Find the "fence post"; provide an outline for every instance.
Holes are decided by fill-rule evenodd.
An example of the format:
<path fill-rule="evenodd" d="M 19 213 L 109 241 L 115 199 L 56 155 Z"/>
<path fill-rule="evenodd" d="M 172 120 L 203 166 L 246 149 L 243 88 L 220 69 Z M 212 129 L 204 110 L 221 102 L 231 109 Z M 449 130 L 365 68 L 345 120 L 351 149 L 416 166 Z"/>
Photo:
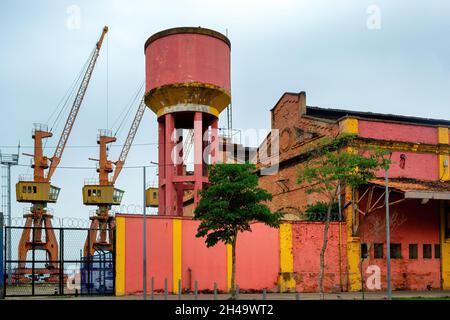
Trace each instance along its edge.
<path fill-rule="evenodd" d="M 60 295 L 64 294 L 64 262 L 63 264 L 64 258 L 63 254 L 64 250 L 64 233 L 63 228 L 61 228 L 59 229 L 60 235 L 60 252 L 59 254 L 60 258 L 59 265 L 60 269 L 59 276 L 59 290 Z"/>
<path fill-rule="evenodd" d="M 164 281 L 164 300 L 167 300 L 168 292 L 168 287 L 167 278 L 165 278 Z"/>
<path fill-rule="evenodd" d="M 3 254 L 4 250 L 3 239 L 4 241 L 3 232 L 4 225 L 3 220 L 3 213 L 0 212 L 0 299 L 4 299 L 5 294 L 4 281 L 4 264 L 4 258 Z"/>
<path fill-rule="evenodd" d="M 194 287 L 195 296 L 195 300 L 199 299 L 198 298 L 198 283 L 196 279 Z"/>
<path fill-rule="evenodd" d="M 36 226 L 32 227 L 32 294 L 34 297 L 35 293 L 35 230 Z"/>
<path fill-rule="evenodd" d="M 154 300 L 154 278 L 152 275 L 151 282 L 151 300 Z"/>

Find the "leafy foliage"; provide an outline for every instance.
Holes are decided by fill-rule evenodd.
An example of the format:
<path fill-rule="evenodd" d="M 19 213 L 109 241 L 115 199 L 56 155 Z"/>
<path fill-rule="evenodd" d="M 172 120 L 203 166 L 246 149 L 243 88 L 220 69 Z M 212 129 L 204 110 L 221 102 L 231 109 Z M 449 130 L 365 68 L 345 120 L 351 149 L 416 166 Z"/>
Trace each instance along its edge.
<path fill-rule="evenodd" d="M 299 170 L 297 183 L 307 182 L 306 192 L 311 193 L 319 193 L 328 196 L 333 202 L 336 195 L 338 184 L 350 186 L 354 189 L 366 184 L 375 177 L 375 172 L 380 169 L 388 167 L 390 162 L 389 160 L 384 158 L 385 152 L 378 149 L 369 149 L 361 151 L 349 150 L 343 150 L 346 144 L 355 137 L 352 135 L 343 135 L 333 140 L 328 141 L 312 153 L 310 160 L 304 167 Z"/>
<path fill-rule="evenodd" d="M 202 221 L 197 231 L 197 237 L 206 237 L 206 243 L 208 247 L 214 246 L 219 242 L 223 242 L 227 244 L 232 244 L 239 231 L 251 231 L 250 223 L 254 221 L 259 221 L 271 227 L 278 227 L 282 214 L 278 212 L 273 214 L 264 202 L 272 200 L 272 196 L 265 190 L 258 187 L 258 177 L 254 172 L 256 167 L 252 164 L 247 163 L 245 164 L 216 164 L 209 167 L 209 179 L 210 185 L 201 192 L 201 199 L 195 211 L 194 219 Z"/>
<path fill-rule="evenodd" d="M 326 218 L 328 207 L 328 203 L 321 201 L 319 201 L 314 204 L 310 205 L 307 205 L 305 211 L 305 215 L 308 221 L 324 221 Z M 331 212 L 331 216 L 330 220 L 333 221 L 338 221 L 340 220 L 339 213 L 339 206 L 337 202 L 332 203 Z"/>

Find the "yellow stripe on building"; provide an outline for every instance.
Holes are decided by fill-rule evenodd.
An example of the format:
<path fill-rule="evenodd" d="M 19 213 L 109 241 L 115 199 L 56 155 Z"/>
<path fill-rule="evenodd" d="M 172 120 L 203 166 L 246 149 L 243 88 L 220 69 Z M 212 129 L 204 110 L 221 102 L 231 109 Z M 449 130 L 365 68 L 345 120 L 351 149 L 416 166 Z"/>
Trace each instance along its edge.
<path fill-rule="evenodd" d="M 438 156 L 439 166 L 439 176 L 440 180 L 446 181 L 450 181 L 450 172 L 449 167 L 450 159 L 449 155 L 441 154 Z M 449 129 L 447 128 L 439 127 L 438 130 L 438 143 L 448 145 L 449 143 Z"/>
<path fill-rule="evenodd" d="M 125 234 L 125 226 L 126 222 L 124 217 L 116 217 L 115 226 L 116 224 L 116 276 L 115 274 L 116 280 L 115 288 L 116 292 L 116 295 L 119 296 L 125 295 Z"/>
<path fill-rule="evenodd" d="M 280 263 L 280 273 L 278 281 L 279 289 L 280 292 L 288 292 L 295 291 L 296 282 L 294 276 L 293 246 L 292 241 L 292 223 L 284 223 L 280 225 L 279 232 Z"/>
<path fill-rule="evenodd" d="M 358 119 L 354 118 L 346 118 L 339 122 L 340 131 L 341 133 L 354 134 L 359 134 L 359 128 Z"/>
<path fill-rule="evenodd" d="M 231 244 L 227 244 L 226 246 L 227 264 L 227 289 L 229 292 L 231 288 L 232 268 L 232 246 Z"/>
<path fill-rule="evenodd" d="M 353 235 L 353 217 L 352 206 L 348 206 L 345 210 L 346 221 L 347 227 L 347 253 L 348 275 L 348 282 L 349 286 L 348 290 L 352 292 L 361 291 L 361 283 L 360 260 L 361 253 L 360 242 L 360 238 Z M 351 194 L 352 192 L 351 187 L 346 187 L 345 198 L 345 203 L 351 202 Z"/>
<path fill-rule="evenodd" d="M 179 291 L 178 284 L 181 279 L 182 267 L 182 219 L 173 219 L 173 228 L 172 233 L 173 231 L 173 277 L 172 292 L 176 295 Z"/>

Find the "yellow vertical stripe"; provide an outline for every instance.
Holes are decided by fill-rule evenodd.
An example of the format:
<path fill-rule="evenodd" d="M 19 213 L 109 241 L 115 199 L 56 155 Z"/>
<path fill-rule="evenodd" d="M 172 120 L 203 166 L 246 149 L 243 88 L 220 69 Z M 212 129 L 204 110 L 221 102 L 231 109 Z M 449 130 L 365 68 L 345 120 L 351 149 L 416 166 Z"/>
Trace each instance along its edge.
<path fill-rule="evenodd" d="M 287 292 L 295 290 L 295 286 L 296 284 L 294 276 L 293 247 L 292 240 L 292 223 L 284 223 L 280 225 L 279 234 L 280 263 L 280 275 L 278 280 L 279 288 L 279 292 Z"/>
<path fill-rule="evenodd" d="M 443 144 L 449 144 L 449 129 L 447 128 L 439 127 L 438 130 L 438 143 Z"/>
<path fill-rule="evenodd" d="M 354 118 L 345 118 L 347 119 L 343 119 L 339 124 L 341 133 L 355 134 L 359 134 L 359 128 L 358 119 Z"/>
<path fill-rule="evenodd" d="M 178 284 L 181 279 L 182 267 L 182 219 L 173 219 L 173 231 L 172 229 L 173 235 L 173 279 L 172 292 L 176 295 L 179 291 Z"/>
<path fill-rule="evenodd" d="M 117 296 L 125 295 L 125 234 L 125 226 L 126 222 L 124 217 L 116 217 L 115 225 L 116 225 L 116 275 L 116 282 L 115 287 Z"/>
<path fill-rule="evenodd" d="M 442 180 L 446 181 L 450 180 L 450 170 L 449 166 L 450 158 L 448 155 L 441 154 L 438 156 L 439 166 L 439 176 L 440 180 Z M 449 144 L 449 129 L 440 127 L 438 129 L 438 143 L 441 144 Z"/>
<path fill-rule="evenodd" d="M 229 291 L 231 288 L 232 268 L 232 246 L 231 244 L 227 244 L 226 246 L 227 264 L 227 290 Z"/>
<path fill-rule="evenodd" d="M 361 282 L 360 259 L 360 238 L 353 235 L 353 223 L 352 206 L 348 206 L 345 210 L 346 221 L 347 227 L 347 253 L 348 275 L 348 282 L 349 286 L 348 290 L 352 292 L 359 291 L 361 290 Z M 352 191 L 351 187 L 346 187 L 345 196 L 345 203 L 351 202 L 351 195 Z"/>

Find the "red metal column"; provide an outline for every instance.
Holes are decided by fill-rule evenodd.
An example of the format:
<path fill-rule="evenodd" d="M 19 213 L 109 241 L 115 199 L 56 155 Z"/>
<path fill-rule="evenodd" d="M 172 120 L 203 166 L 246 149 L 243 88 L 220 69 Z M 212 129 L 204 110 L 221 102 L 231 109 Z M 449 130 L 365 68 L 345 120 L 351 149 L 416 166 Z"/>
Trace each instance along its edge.
<path fill-rule="evenodd" d="M 202 189 L 203 171 L 203 113 L 199 112 L 195 112 L 194 117 L 194 181 L 194 207 L 198 206 L 199 198 L 199 191 Z"/>
<path fill-rule="evenodd" d="M 165 128 L 164 117 L 161 117 L 158 121 L 158 180 L 159 184 L 158 197 L 158 215 L 165 215 L 165 151 L 166 147 L 165 140 Z"/>
<path fill-rule="evenodd" d="M 213 164 L 217 163 L 219 154 L 219 149 L 218 130 L 218 118 L 216 118 L 212 120 L 211 127 L 211 149 L 210 147 L 211 153 L 211 163 Z"/>
<path fill-rule="evenodd" d="M 176 168 L 176 176 L 183 176 L 183 168 L 184 164 L 183 155 L 184 150 L 183 149 L 183 142 L 184 138 L 182 132 L 182 130 L 179 130 L 177 138 L 177 145 L 175 158 L 177 159 Z M 183 214 L 183 202 L 184 190 L 182 184 L 178 183 L 176 187 L 176 215 L 178 216 L 182 216 Z"/>
<path fill-rule="evenodd" d="M 173 181 L 174 173 L 173 153 L 174 147 L 173 134 L 174 136 L 174 115 L 170 113 L 165 115 L 165 165 L 165 188 L 166 192 L 165 197 L 165 209 L 166 215 L 173 215 L 174 213 L 175 190 Z"/>

